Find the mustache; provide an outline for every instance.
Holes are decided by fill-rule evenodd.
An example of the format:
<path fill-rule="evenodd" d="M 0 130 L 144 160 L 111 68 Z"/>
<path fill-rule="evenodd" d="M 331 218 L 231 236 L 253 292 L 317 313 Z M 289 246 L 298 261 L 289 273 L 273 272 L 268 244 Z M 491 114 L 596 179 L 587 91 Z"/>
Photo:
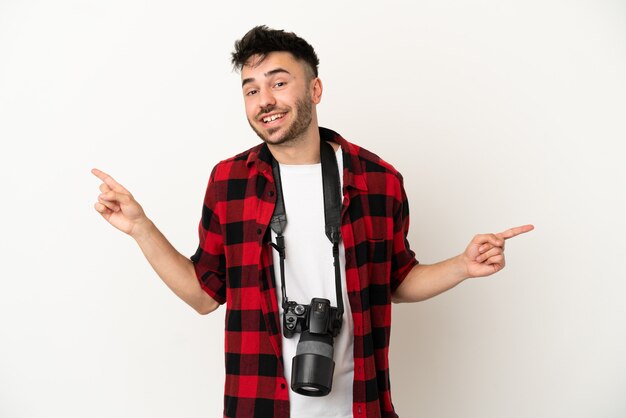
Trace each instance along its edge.
<path fill-rule="evenodd" d="M 266 107 L 262 107 L 259 112 L 256 116 L 256 119 L 260 119 L 262 116 L 278 110 L 282 112 L 286 112 L 286 110 L 277 108 L 278 107 L 274 105 L 270 105 Z"/>

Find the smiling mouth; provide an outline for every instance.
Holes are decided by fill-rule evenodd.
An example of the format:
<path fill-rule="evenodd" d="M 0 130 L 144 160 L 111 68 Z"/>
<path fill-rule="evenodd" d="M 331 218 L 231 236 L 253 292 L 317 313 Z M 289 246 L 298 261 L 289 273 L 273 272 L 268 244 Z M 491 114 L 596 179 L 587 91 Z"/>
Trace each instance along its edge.
<path fill-rule="evenodd" d="M 287 113 L 279 113 L 275 114 L 266 116 L 261 119 L 263 123 L 267 124 L 283 118 L 286 114 Z"/>

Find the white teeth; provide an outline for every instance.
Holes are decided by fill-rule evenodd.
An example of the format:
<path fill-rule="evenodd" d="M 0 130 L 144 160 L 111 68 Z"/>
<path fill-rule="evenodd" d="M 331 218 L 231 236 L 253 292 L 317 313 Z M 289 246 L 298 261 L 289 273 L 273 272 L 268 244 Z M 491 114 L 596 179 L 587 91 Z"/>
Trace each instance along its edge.
<path fill-rule="evenodd" d="M 267 123 L 275 120 L 284 116 L 284 114 L 277 114 L 269 117 L 263 118 L 263 122 Z"/>

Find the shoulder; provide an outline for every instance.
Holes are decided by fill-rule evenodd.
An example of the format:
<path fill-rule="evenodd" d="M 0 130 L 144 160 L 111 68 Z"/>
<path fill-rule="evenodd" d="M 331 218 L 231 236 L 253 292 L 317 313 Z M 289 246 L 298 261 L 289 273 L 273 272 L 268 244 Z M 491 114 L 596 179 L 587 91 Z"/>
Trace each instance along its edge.
<path fill-rule="evenodd" d="M 368 195 L 370 200 L 379 197 L 390 203 L 396 204 L 404 201 L 406 194 L 404 188 L 404 184 L 403 177 L 393 165 L 384 160 L 377 154 L 361 146 L 351 142 L 343 138 L 339 138 L 338 142 L 342 145 L 344 168 L 344 183 L 355 188 L 359 194 Z"/>
<path fill-rule="evenodd" d="M 330 129 L 320 127 L 320 135 L 322 139 L 339 143 L 341 145 L 344 155 L 344 161 L 346 168 L 357 176 L 362 175 L 366 175 L 369 173 L 386 173 L 401 178 L 399 172 L 390 164 L 373 152 L 344 138 L 343 136 Z"/>
<path fill-rule="evenodd" d="M 350 155 L 358 161 L 364 173 L 384 172 L 393 176 L 397 176 L 401 178 L 401 175 L 392 164 L 384 160 L 377 154 L 359 145 L 346 141 L 347 145 L 347 150 Z"/>
<path fill-rule="evenodd" d="M 233 202 L 240 202 L 249 197 L 253 197 L 257 193 L 258 177 L 258 164 L 263 157 L 264 144 L 262 143 L 229 158 L 223 160 L 219 162 L 213 167 L 209 178 L 204 200 L 206 206 L 210 208 L 213 212 L 218 213 L 223 216 L 224 212 L 228 210 L 228 205 Z"/>
<path fill-rule="evenodd" d="M 264 147 L 264 143 L 260 143 L 231 157 L 218 162 L 213 168 L 211 175 L 211 179 L 214 181 L 221 181 L 236 178 L 247 178 L 250 174 L 251 167 L 254 165 L 253 163 L 260 158 L 260 155 Z"/>

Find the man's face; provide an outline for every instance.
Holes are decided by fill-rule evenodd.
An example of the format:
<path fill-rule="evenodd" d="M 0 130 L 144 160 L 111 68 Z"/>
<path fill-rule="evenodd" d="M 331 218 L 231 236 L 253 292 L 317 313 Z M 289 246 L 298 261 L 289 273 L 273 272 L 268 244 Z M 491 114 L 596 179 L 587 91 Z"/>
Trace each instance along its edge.
<path fill-rule="evenodd" d="M 305 63 L 298 61 L 289 52 L 272 52 L 259 62 L 260 56 L 252 56 L 242 68 L 242 83 L 247 119 L 252 128 L 262 140 L 271 145 L 278 145 L 296 141 L 303 138 L 307 130 L 311 127 L 313 103 L 320 101 L 312 98 L 312 93 L 315 82 L 308 73 Z"/>

